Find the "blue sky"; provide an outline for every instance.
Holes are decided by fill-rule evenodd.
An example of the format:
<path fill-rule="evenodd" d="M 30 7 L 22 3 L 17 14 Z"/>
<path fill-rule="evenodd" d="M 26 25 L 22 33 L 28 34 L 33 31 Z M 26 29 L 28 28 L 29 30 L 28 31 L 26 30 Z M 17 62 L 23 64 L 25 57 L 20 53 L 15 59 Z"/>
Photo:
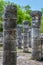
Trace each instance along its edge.
<path fill-rule="evenodd" d="M 30 5 L 32 10 L 41 10 L 42 7 L 43 9 L 43 0 L 4 0 L 7 1 L 14 2 L 15 3 L 22 6 L 29 5 Z"/>

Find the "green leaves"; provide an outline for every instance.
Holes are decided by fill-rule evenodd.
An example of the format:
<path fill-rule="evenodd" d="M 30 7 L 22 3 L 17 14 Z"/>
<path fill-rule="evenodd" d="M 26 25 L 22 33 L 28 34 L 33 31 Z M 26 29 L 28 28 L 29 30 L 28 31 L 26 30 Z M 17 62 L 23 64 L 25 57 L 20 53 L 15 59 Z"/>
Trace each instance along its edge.
<path fill-rule="evenodd" d="M 23 20 L 29 20 L 31 23 L 31 18 L 30 13 L 31 11 L 29 6 L 26 6 L 22 8 L 19 6 L 17 6 L 18 10 L 17 8 L 18 12 L 18 22 L 16 23 L 21 24 L 22 24 Z"/>
<path fill-rule="evenodd" d="M 0 21 L 4 20 L 2 18 L 2 16 L 4 12 L 5 2 L 2 0 L 0 2 Z"/>
<path fill-rule="evenodd" d="M 43 32 L 43 16 L 41 20 L 41 25 L 40 30 L 42 34 Z"/>
<path fill-rule="evenodd" d="M 41 11 L 43 15 L 43 8 L 41 8 Z"/>
<path fill-rule="evenodd" d="M 22 24 L 22 23 L 24 16 L 24 12 L 20 6 L 17 6 L 18 14 L 18 22 L 16 23 L 21 24 Z"/>
<path fill-rule="evenodd" d="M 29 11 L 31 7 L 28 5 L 24 6 L 24 7 L 27 12 L 28 9 Z"/>

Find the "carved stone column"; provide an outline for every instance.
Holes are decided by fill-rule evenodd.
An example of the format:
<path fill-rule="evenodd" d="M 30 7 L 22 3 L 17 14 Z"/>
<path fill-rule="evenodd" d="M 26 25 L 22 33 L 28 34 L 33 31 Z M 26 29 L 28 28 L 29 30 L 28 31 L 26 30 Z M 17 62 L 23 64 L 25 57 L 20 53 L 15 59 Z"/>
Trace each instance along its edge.
<path fill-rule="evenodd" d="M 40 37 L 40 30 L 41 18 L 42 15 L 40 11 L 35 11 L 31 12 L 32 19 L 32 23 L 31 36 L 31 41 L 32 53 L 32 59 L 39 59 L 40 51 L 39 49 L 40 47 L 41 42 Z"/>
<path fill-rule="evenodd" d="M 17 16 L 17 7 L 16 6 L 11 4 L 12 5 L 9 5 L 5 8 L 4 17 L 3 32 L 4 40 L 4 45 L 3 50 L 4 48 L 3 57 L 3 65 L 16 65 L 16 52 L 17 54 L 16 49 L 16 28 Z"/>
<path fill-rule="evenodd" d="M 17 32 L 18 44 L 18 48 L 21 49 L 22 47 L 22 25 L 18 24 L 17 27 Z"/>
<path fill-rule="evenodd" d="M 24 52 L 28 52 L 29 44 L 29 23 L 26 19 L 26 21 L 24 21 L 23 26 L 23 31 L 24 29 L 23 33 L 24 31 L 23 42 L 24 42 L 23 45 L 24 46 L 23 49 Z"/>

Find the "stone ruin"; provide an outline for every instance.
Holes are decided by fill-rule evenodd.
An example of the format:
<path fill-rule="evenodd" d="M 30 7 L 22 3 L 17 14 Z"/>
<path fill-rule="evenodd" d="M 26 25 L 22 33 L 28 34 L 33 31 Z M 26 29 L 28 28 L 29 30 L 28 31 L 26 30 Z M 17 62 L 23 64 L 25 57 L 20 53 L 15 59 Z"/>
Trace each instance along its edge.
<path fill-rule="evenodd" d="M 17 40 L 18 44 L 17 44 L 19 49 L 23 48 L 22 47 L 22 29 L 23 29 L 22 25 L 18 24 L 17 27 Z"/>
<path fill-rule="evenodd" d="M 34 11 L 32 12 L 31 13 L 32 18 L 32 22 L 31 35 L 31 41 L 32 53 L 32 59 L 40 59 L 40 54 L 41 56 L 40 52 L 41 54 L 40 48 L 41 50 L 41 42 L 40 33 L 40 29 L 41 19 L 42 13 L 39 11 Z"/>
<path fill-rule="evenodd" d="M 3 41 L 4 45 L 3 46 L 3 52 L 4 50 L 3 55 L 3 65 L 16 65 L 16 52 L 17 54 L 16 49 L 16 35 L 17 37 L 16 33 L 16 29 L 17 25 L 16 26 L 17 18 L 17 7 L 16 6 L 11 4 L 12 5 L 9 5 L 5 8 L 4 17 L 3 32 L 4 40 Z"/>
<path fill-rule="evenodd" d="M 3 50 L 4 48 L 3 57 L 3 65 L 8 65 L 6 64 L 10 65 L 14 64 L 13 65 L 15 64 L 16 65 L 16 58 L 17 60 L 16 55 L 17 51 L 16 50 L 16 46 L 17 42 L 16 44 L 17 37 L 16 39 L 17 36 L 16 31 L 17 33 L 16 29 L 17 25 L 16 21 L 17 23 L 17 7 L 13 5 L 8 5 L 5 9 L 4 15 L 4 19 L 3 30 L 3 34 L 4 38 L 3 43 L 4 41 Z M 31 44 L 30 43 L 28 39 L 29 39 L 29 25 L 27 24 L 30 24 L 26 21 L 22 24 L 23 26 L 22 25 L 24 32 L 23 37 L 24 43 L 23 41 L 24 46 L 23 47 L 23 51 L 26 52 L 28 51 L 29 43 L 31 46 L 32 50 L 32 59 L 34 59 L 39 60 L 42 56 L 43 58 L 43 38 L 40 33 L 40 30 L 41 18 L 42 15 L 40 11 L 33 11 L 32 13 L 31 11 L 32 20 L 31 31 L 31 35 L 30 33 L 31 37 L 30 36 L 31 40 Z M 21 35 L 21 30 L 20 33 L 19 39 L 20 41 L 18 43 L 19 47 L 18 45 L 18 48 L 21 48 L 22 43 L 20 42 L 22 42 L 20 37 Z M 20 43 L 20 44 L 19 45 L 19 43 Z M 12 60 L 11 61 L 11 59 L 12 59 Z M 10 61 L 9 62 L 9 60 L 10 60 Z"/>
<path fill-rule="evenodd" d="M 23 34 L 24 32 L 23 37 L 23 50 L 24 52 L 28 52 L 29 48 L 28 49 L 29 45 L 29 22 L 30 21 L 26 20 L 24 21 L 23 22 Z"/>

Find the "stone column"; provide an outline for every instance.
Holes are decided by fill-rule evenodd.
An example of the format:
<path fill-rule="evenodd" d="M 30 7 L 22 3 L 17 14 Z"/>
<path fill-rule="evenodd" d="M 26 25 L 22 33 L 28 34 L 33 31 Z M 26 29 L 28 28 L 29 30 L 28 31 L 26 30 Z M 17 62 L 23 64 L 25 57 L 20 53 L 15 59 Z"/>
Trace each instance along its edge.
<path fill-rule="evenodd" d="M 23 34 L 24 32 L 23 41 L 23 50 L 24 52 L 28 52 L 29 44 L 29 22 L 27 20 L 23 22 Z"/>
<path fill-rule="evenodd" d="M 40 52 L 39 48 L 41 43 L 40 36 L 40 30 L 41 18 L 42 15 L 40 11 L 34 11 L 32 12 L 31 13 L 32 19 L 32 23 L 31 36 L 31 41 L 32 53 L 32 59 L 39 59 Z"/>
<path fill-rule="evenodd" d="M 18 48 L 21 49 L 22 47 L 22 26 L 23 25 L 19 24 L 17 26 L 17 31 L 18 43 Z"/>
<path fill-rule="evenodd" d="M 41 60 L 43 60 L 43 34 L 41 32 Z"/>
<path fill-rule="evenodd" d="M 3 65 L 16 65 L 16 52 L 17 54 L 16 49 L 16 28 L 17 16 L 17 7 L 16 6 L 11 4 L 11 5 L 6 6 L 4 14 L 4 18 L 3 31 L 4 41 L 4 45 L 3 50 L 4 48 L 3 52 L 4 50 L 3 55 Z"/>
<path fill-rule="evenodd" d="M 31 49 L 31 26 L 29 26 L 29 46 Z"/>

